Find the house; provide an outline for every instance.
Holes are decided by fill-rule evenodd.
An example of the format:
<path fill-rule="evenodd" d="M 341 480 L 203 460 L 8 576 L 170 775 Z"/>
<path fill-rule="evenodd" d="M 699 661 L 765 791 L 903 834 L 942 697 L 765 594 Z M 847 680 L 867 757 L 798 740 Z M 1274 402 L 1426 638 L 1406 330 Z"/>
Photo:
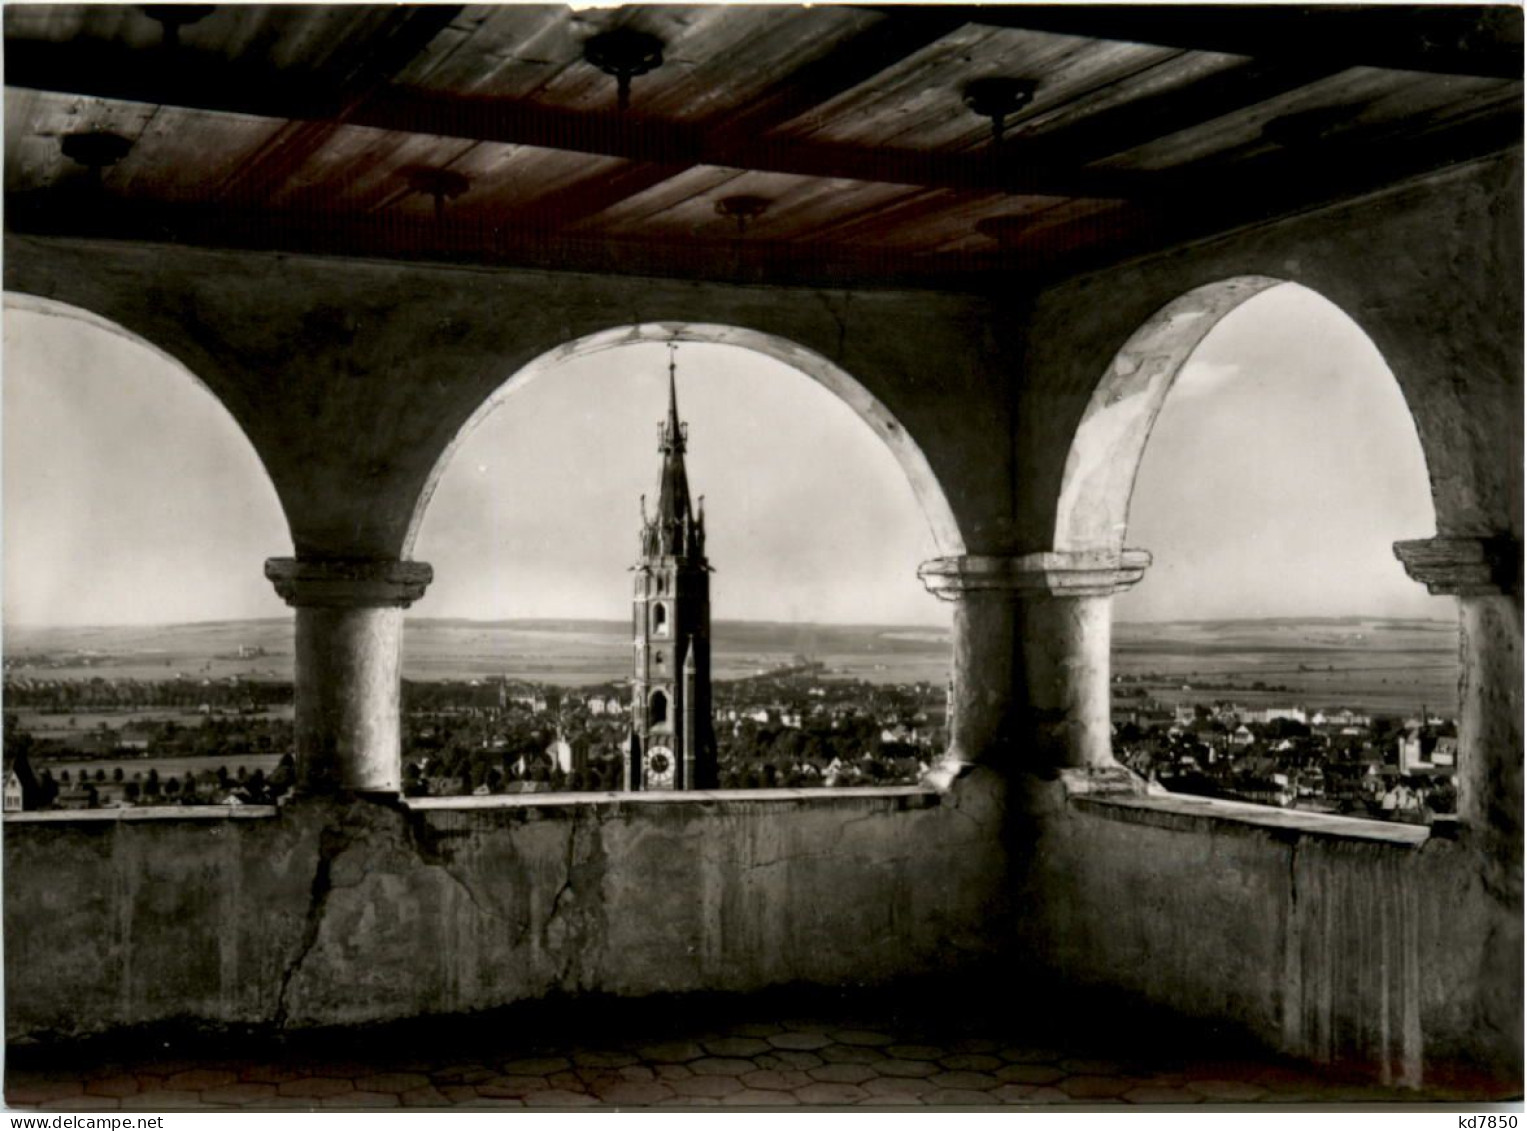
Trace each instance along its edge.
<path fill-rule="evenodd" d="M 1430 728 L 1414 727 L 1402 732 L 1397 742 L 1399 771 L 1402 775 L 1423 774 L 1451 774 L 1455 771 L 1457 755 L 1457 740 L 1455 736 L 1437 736 Z"/>
<path fill-rule="evenodd" d="M 6 758 L 4 762 L 3 812 L 13 812 L 39 808 L 43 801 L 39 784 L 26 754 L 22 752 Z"/>

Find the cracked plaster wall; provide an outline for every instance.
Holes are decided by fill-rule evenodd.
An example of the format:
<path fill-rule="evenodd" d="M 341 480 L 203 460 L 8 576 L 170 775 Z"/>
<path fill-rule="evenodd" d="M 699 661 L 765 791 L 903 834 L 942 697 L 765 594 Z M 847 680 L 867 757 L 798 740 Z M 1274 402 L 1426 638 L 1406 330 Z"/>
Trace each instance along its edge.
<path fill-rule="evenodd" d="M 5 829 L 6 1022 L 9 1040 L 27 1040 L 173 1021 L 215 1026 L 304 1027 L 482 1010 L 560 992 L 631 996 L 699 990 L 749 991 L 789 983 L 866 984 L 938 970 L 997 951 L 1011 934 L 998 827 L 1001 810 L 990 783 L 980 779 L 940 798 L 856 798 L 849 792 L 811 800 L 607 804 L 529 810 L 408 811 L 372 803 L 296 802 L 266 820 L 10 824 Z"/>
<path fill-rule="evenodd" d="M 1414 1086 L 1445 1079 L 1520 1087 L 1522 1079 L 1522 919 L 1487 889 L 1478 844 L 1432 838 L 1420 847 L 1311 835 L 1200 816 L 1148 814 L 1066 799 L 1061 783 L 1035 783 L 1027 789 L 1028 834 L 1013 852 L 1032 862 L 1018 877 L 1014 900 L 1021 908 L 1018 951 L 1033 979 L 1062 977 L 1074 985 L 1108 988 L 1238 1034 L 1248 1032 L 1275 1049 L 1319 1062 L 1365 1065 L 1384 1083 Z"/>
<path fill-rule="evenodd" d="M 1204 820 L 1167 828 L 1106 818 L 1060 801 L 1059 783 L 1036 784 L 1012 853 L 1033 863 L 1019 871 L 1020 946 L 1038 976 L 1114 987 L 1182 1013 L 1249 1029 L 1276 1047 L 1319 1059 L 1364 1060 L 1400 1084 L 1465 1066 L 1520 1085 L 1522 1077 L 1521 595 L 1463 599 L 1462 723 L 1465 788 L 1487 791 L 1460 843 L 1431 841 L 1421 850 L 1304 837 L 1293 842 L 1263 830 Z M 1398 381 L 1417 422 L 1432 482 L 1440 534 L 1521 538 L 1522 405 L 1521 160 L 1519 152 L 1466 166 L 1364 200 L 1260 226 L 1060 284 L 1033 301 L 1018 403 L 1018 543 L 1036 549 L 1130 545 L 1123 522 L 1148 416 L 1113 413 L 1109 394 L 1145 390 L 1143 378 L 1115 391 L 1116 370 L 1163 359 L 1118 358 L 1127 341 L 1143 341 L 1189 292 L 1236 301 L 1278 279 L 1304 284 L 1336 303 L 1372 337 Z M 1210 285 L 1241 279 L 1240 293 Z"/>

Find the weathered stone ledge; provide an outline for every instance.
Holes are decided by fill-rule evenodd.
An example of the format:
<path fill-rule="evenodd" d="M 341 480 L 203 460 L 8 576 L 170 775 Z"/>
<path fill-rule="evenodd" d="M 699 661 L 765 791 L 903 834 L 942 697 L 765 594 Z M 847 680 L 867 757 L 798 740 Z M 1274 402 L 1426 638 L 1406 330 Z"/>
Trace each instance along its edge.
<path fill-rule="evenodd" d="M 167 806 L 112 809 L 23 811 L 4 813 L 5 824 L 60 824 L 184 821 L 248 820 L 270 818 L 278 815 L 278 807 L 271 805 L 209 806 Z"/>
<path fill-rule="evenodd" d="M 850 788 L 797 788 L 685 791 L 605 792 L 576 792 L 450 797 L 404 798 L 404 806 L 415 811 L 540 810 L 666 806 L 677 808 L 707 807 L 740 810 L 763 804 L 793 803 L 798 805 L 855 807 L 869 803 L 896 809 L 937 807 L 941 794 L 931 787 L 903 786 Z"/>
<path fill-rule="evenodd" d="M 1105 819 L 1189 831 L 1211 832 L 1212 826 L 1226 824 L 1296 833 L 1301 836 L 1378 842 L 1413 848 L 1425 844 L 1432 836 L 1426 826 L 1396 824 L 1350 817 L 1285 810 L 1242 802 L 1182 795 L 1160 796 L 1095 795 L 1070 797 L 1070 805 Z"/>

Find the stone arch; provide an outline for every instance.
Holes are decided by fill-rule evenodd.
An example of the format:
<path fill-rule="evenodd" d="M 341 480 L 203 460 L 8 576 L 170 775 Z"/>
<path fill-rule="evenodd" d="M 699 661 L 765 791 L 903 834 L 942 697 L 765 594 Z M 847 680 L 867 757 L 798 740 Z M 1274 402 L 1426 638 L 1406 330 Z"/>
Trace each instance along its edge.
<path fill-rule="evenodd" d="M 1257 295 L 1280 285 L 1305 286 L 1292 280 L 1256 274 L 1231 277 L 1196 287 L 1160 308 L 1137 328 L 1115 355 L 1095 387 L 1072 437 L 1065 464 L 1055 516 L 1052 547 L 1059 552 L 1098 554 L 1113 558 L 1123 552 L 1131 497 L 1147 442 L 1168 394 L 1187 359 L 1226 315 Z M 1418 434 L 1431 479 L 1435 482 L 1434 462 Z M 1413 421 L 1417 412 L 1407 397 Z"/>
<path fill-rule="evenodd" d="M 907 477 L 941 554 L 956 555 L 964 553 L 964 538 L 943 487 L 919 444 L 883 403 L 860 382 L 824 355 L 778 335 L 732 325 L 682 322 L 651 322 L 613 327 L 568 341 L 541 354 L 503 380 L 458 430 L 436 460 L 416 502 L 403 543 L 401 556 L 409 557 L 435 489 L 456 451 L 470 434 L 508 395 L 572 358 L 644 342 L 688 342 L 739 346 L 777 360 L 812 378 L 847 404 L 886 444 Z"/>
<path fill-rule="evenodd" d="M 225 400 L 205 379 L 176 355 L 152 340 L 111 319 L 83 307 L 23 291 L 5 290 L 3 294 L 3 308 L 76 321 L 134 344 L 160 358 L 213 401 L 223 415 L 235 428 L 256 460 L 265 486 L 279 507 L 290 538 L 292 533 L 290 516 L 265 456 L 236 413 L 232 412 Z"/>
<path fill-rule="evenodd" d="M 668 723 L 668 698 L 663 690 L 655 690 L 652 694 L 649 701 L 649 725 L 654 726 L 662 726 Z"/>
<path fill-rule="evenodd" d="M 668 635 L 668 611 L 665 602 L 660 601 L 653 604 L 652 609 L 652 632 L 656 635 Z"/>

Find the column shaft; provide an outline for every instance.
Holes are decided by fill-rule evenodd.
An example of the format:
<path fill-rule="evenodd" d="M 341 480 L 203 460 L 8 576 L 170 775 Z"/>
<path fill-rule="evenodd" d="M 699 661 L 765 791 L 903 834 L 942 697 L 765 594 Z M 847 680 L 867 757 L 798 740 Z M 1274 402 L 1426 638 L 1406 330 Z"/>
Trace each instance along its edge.
<path fill-rule="evenodd" d="M 1522 546 L 1514 537 L 1440 537 L 1394 543 L 1394 550 L 1409 575 L 1434 594 L 1456 596 L 1461 614 L 1461 667 L 1457 780 L 1460 819 L 1493 859 L 1509 861 L 1514 886 L 1520 886 L 1522 839 L 1523 740 L 1522 719 L 1523 643 Z"/>
<path fill-rule="evenodd" d="M 961 764 L 992 763 L 1013 747 L 1016 662 L 1021 650 L 1015 600 L 1011 592 L 977 591 L 958 595 L 954 600 L 952 689 L 947 724 L 949 736 L 948 758 Z"/>
<path fill-rule="evenodd" d="M 1523 753 L 1523 609 L 1520 597 L 1503 595 L 1459 596 L 1461 623 L 1461 666 L 1458 787 L 1460 819 L 1500 844 L 1513 860 L 1520 861 L 1522 837 Z"/>
<path fill-rule="evenodd" d="M 1058 596 L 1036 594 L 1026 597 L 1021 606 L 1023 654 L 1022 702 L 1026 704 L 1027 729 L 1036 741 L 1036 761 L 1047 767 L 1109 767 L 1117 765 L 1113 756 L 1110 683 L 1112 595 Z"/>
<path fill-rule="evenodd" d="M 296 613 L 296 737 L 299 786 L 307 792 L 327 792 L 336 787 L 357 792 L 401 792 L 400 687 L 402 609 L 385 608 L 297 608 Z"/>
<path fill-rule="evenodd" d="M 402 787 L 400 709 L 403 610 L 422 595 L 433 573 L 424 562 L 270 559 L 265 572 L 283 598 L 296 609 L 295 724 L 299 789 L 306 793 L 351 792 L 398 794 Z"/>
<path fill-rule="evenodd" d="M 954 603 L 954 678 L 948 759 L 957 763 L 985 763 L 1040 772 L 1067 767 L 1107 768 L 1115 766 L 1111 742 L 1110 655 L 1112 594 L 1138 581 L 1150 560 L 1142 550 L 1113 553 L 1042 553 L 1011 557 L 946 558 L 925 564 L 919 572 L 929 590 Z"/>

